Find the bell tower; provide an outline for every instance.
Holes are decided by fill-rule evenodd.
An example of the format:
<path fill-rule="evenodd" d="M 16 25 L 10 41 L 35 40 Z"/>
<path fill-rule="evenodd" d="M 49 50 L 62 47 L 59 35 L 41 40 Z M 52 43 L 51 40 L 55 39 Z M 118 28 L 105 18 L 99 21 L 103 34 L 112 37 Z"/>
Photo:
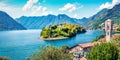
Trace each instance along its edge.
<path fill-rule="evenodd" d="M 111 37 L 112 37 L 112 29 L 113 27 L 112 20 L 108 19 L 105 23 L 105 27 L 106 35 L 106 42 L 109 42 Z"/>

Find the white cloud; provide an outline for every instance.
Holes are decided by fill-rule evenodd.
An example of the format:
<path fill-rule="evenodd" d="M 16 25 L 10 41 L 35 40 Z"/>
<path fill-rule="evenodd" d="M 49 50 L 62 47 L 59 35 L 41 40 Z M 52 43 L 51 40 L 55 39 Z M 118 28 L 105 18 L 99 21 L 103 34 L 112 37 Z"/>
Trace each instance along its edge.
<path fill-rule="evenodd" d="M 35 16 L 46 15 L 52 13 L 52 12 L 47 10 L 47 7 L 41 6 L 39 1 L 37 0 L 28 0 L 26 4 L 24 6 L 22 10 L 26 12 L 28 12 L 28 11 L 30 12 L 24 15 L 31 16 Z M 43 0 L 43 2 L 46 2 L 46 0 Z"/>
<path fill-rule="evenodd" d="M 63 7 L 58 9 L 61 11 L 65 11 L 72 12 L 76 10 L 77 8 L 75 4 L 72 4 L 68 3 Z"/>
<path fill-rule="evenodd" d="M 22 8 L 17 7 L 13 7 L 6 4 L 2 2 L 0 2 L 0 10 L 6 12 L 6 13 L 14 18 L 19 17 L 24 14 L 22 12 L 21 9 Z M 16 12 L 16 13 L 15 14 L 15 12 Z"/>
<path fill-rule="evenodd" d="M 79 15 L 75 14 L 74 13 L 73 18 L 78 18 L 78 16 Z"/>
<path fill-rule="evenodd" d="M 25 11 L 31 8 L 32 6 L 38 2 L 38 0 L 28 0 L 26 4 L 24 6 L 22 10 Z"/>
<path fill-rule="evenodd" d="M 47 8 L 42 6 L 33 6 L 32 9 L 32 13 L 30 14 L 34 15 L 38 13 L 39 12 L 43 13 L 47 11 Z M 39 15 L 40 15 L 40 14 L 39 13 Z"/>
<path fill-rule="evenodd" d="M 32 9 L 32 11 L 46 11 L 48 9 L 46 7 L 40 6 L 33 6 Z"/>
<path fill-rule="evenodd" d="M 45 12 L 47 9 L 46 7 L 42 7 L 44 8 L 41 10 Z"/>
<path fill-rule="evenodd" d="M 12 16 L 13 18 L 17 18 L 21 16 L 39 16 L 51 14 L 54 12 L 49 11 L 46 7 L 40 6 L 36 6 L 30 7 L 32 8 L 26 11 L 23 11 L 21 7 L 14 7 L 6 4 L 2 2 L 0 2 L 0 10 L 5 12 L 9 14 L 8 15 Z"/>
<path fill-rule="evenodd" d="M 110 9 L 114 7 L 116 5 L 120 3 L 120 0 L 112 0 L 112 3 L 106 2 L 106 3 L 101 5 L 99 8 L 100 10 L 105 8 Z"/>

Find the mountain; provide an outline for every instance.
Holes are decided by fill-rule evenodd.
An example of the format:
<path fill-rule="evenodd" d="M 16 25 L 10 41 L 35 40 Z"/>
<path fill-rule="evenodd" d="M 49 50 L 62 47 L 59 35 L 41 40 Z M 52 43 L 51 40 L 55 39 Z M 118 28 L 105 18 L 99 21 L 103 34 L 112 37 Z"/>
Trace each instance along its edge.
<path fill-rule="evenodd" d="M 0 11 L 0 30 L 21 30 L 26 29 L 26 28 L 22 26 L 22 25 L 18 23 L 6 13 L 2 11 Z"/>
<path fill-rule="evenodd" d="M 86 27 L 89 29 L 96 29 L 101 28 L 101 26 L 107 19 L 111 19 L 114 23 L 115 24 L 117 25 L 120 24 L 120 4 L 119 4 L 115 6 L 111 9 L 104 9 L 99 12 L 93 16 L 89 18 L 87 24 L 86 22 Z"/>
<path fill-rule="evenodd" d="M 85 22 L 83 21 L 87 19 L 83 18 L 85 19 L 79 19 L 71 18 L 68 16 L 64 14 L 60 14 L 56 16 L 54 15 L 40 16 L 38 16 L 34 17 L 36 16 L 32 17 L 34 16 L 29 17 L 23 16 L 19 18 L 16 19 L 18 22 L 28 29 L 41 29 L 46 26 L 48 26 L 52 24 L 57 24 L 64 23 L 68 23 L 81 25 Z"/>

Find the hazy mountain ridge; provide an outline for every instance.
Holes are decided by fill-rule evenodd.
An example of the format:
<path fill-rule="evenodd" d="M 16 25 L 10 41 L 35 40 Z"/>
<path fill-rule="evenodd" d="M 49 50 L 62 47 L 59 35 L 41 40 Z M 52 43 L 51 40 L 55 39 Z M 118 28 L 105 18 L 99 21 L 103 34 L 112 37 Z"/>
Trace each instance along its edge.
<path fill-rule="evenodd" d="M 72 24 L 76 24 L 84 26 L 88 29 L 96 29 L 100 28 L 101 24 L 103 24 L 107 19 L 111 19 L 114 23 L 115 24 L 117 25 L 120 24 L 120 4 L 119 4 L 115 6 L 111 9 L 104 9 L 99 12 L 91 17 L 90 18 L 86 18 L 84 17 L 81 19 L 72 18 L 64 14 L 60 14 L 56 16 L 54 15 L 48 14 L 50 15 L 44 16 L 29 16 L 31 17 L 23 16 L 19 17 L 21 18 L 16 18 L 16 21 L 12 18 L 6 13 L 2 11 L 0 11 L 0 17 L 1 15 L 0 20 L 0 30 L 19 30 L 27 28 L 28 29 L 41 29 L 46 26 L 48 26 L 52 24 L 68 23 Z"/>
<path fill-rule="evenodd" d="M 48 14 L 50 15 L 45 16 L 41 16 L 33 17 L 34 16 L 29 17 L 23 16 L 19 18 L 16 19 L 18 22 L 24 26 L 29 29 L 41 29 L 46 26 L 48 26 L 52 24 L 56 24 L 65 23 L 69 23 L 74 24 L 83 25 L 86 19 L 87 22 L 87 18 L 81 19 L 72 18 L 64 14 L 60 14 L 56 16 L 54 15 Z"/>
<path fill-rule="evenodd" d="M 88 19 L 89 20 L 86 24 L 86 27 L 89 29 L 97 29 L 101 27 L 99 26 L 107 20 L 107 19 L 111 19 L 114 23 L 114 24 L 118 24 L 116 25 L 120 24 L 120 4 L 119 4 L 115 6 L 111 9 L 104 9 L 99 12 L 95 15 L 93 16 Z"/>
<path fill-rule="evenodd" d="M 101 28 L 101 26 L 107 19 L 111 19 L 114 23 L 115 24 L 117 25 L 120 24 L 120 4 L 119 4 L 115 6 L 111 9 L 104 9 L 99 12 L 98 13 L 94 15 L 89 18 L 85 18 L 85 17 L 81 19 L 71 18 L 68 16 L 64 14 L 59 14 L 58 16 L 52 15 L 45 16 L 31 17 L 26 17 L 24 16 L 17 19 L 18 22 L 21 23 L 21 24 L 29 29 L 36 29 L 40 28 L 40 29 L 46 26 L 48 26 L 52 24 L 53 24 L 68 23 L 82 25 L 86 27 L 88 29 L 96 29 Z"/>
<path fill-rule="evenodd" d="M 26 28 L 22 26 L 22 25 L 17 22 L 6 13 L 2 11 L 0 11 L 0 30 L 22 30 L 26 29 Z"/>

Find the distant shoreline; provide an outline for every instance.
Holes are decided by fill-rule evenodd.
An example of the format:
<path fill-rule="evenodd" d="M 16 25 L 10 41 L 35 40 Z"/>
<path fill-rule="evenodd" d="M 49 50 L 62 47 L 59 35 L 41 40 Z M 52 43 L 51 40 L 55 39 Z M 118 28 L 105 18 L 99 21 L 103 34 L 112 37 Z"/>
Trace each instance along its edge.
<path fill-rule="evenodd" d="M 60 40 L 70 38 L 68 37 L 64 37 L 52 38 L 44 38 L 40 37 L 40 39 L 45 40 Z"/>
<path fill-rule="evenodd" d="M 120 32 L 120 31 L 114 31 L 116 32 Z"/>

